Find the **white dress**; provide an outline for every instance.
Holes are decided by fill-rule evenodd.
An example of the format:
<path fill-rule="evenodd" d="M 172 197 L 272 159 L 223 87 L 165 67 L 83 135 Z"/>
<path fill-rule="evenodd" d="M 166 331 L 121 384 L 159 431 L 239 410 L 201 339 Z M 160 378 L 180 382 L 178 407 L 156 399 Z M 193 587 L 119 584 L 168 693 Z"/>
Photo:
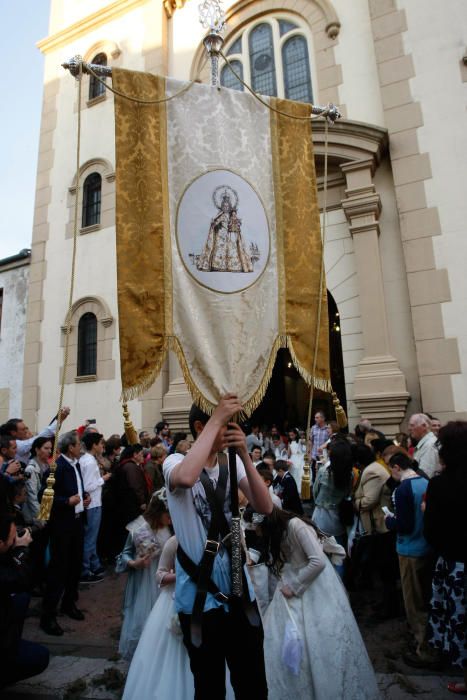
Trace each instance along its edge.
<path fill-rule="evenodd" d="M 123 618 L 119 644 L 119 652 L 123 658 L 130 661 L 137 646 L 142 630 L 158 596 L 159 590 L 155 578 L 160 556 L 164 545 L 171 536 L 170 528 L 165 527 L 153 532 L 148 524 L 141 515 L 138 519 L 129 523 L 127 527 L 129 534 L 124 549 L 117 559 L 116 566 L 116 573 L 128 572 L 122 608 Z M 148 545 L 151 549 L 152 558 L 149 567 L 142 569 L 133 569 L 128 567 L 129 561 L 145 554 Z M 147 538 L 141 544 L 142 536 Z"/>
<path fill-rule="evenodd" d="M 290 455 L 289 460 L 292 464 L 289 469 L 297 484 L 299 495 L 301 490 L 301 483 L 303 474 L 304 458 L 307 447 L 300 442 L 294 440 L 289 443 Z"/>
<path fill-rule="evenodd" d="M 175 583 L 161 588 L 159 596 L 148 618 L 130 666 L 122 700 L 192 700 L 194 696 L 194 683 L 187 652 L 184 646 L 174 602 Z M 158 585 L 166 573 L 174 570 L 177 542 L 174 535 L 167 542 L 163 550 L 156 576 Z M 226 677 L 227 700 L 234 700 L 234 694 Z"/>
<path fill-rule="evenodd" d="M 264 625 L 265 639 L 264 644 L 266 668 L 270 700 L 288 700 L 292 698 L 312 700 L 376 700 L 380 697 L 373 669 L 344 589 L 331 563 L 323 552 L 314 530 L 297 518 L 290 521 L 282 549 L 286 561 L 279 584 L 265 616 Z M 302 652 L 298 676 L 282 660 L 285 629 L 292 617 L 301 640 Z M 280 590 L 287 583 L 295 593 L 294 597 L 286 600 Z"/>

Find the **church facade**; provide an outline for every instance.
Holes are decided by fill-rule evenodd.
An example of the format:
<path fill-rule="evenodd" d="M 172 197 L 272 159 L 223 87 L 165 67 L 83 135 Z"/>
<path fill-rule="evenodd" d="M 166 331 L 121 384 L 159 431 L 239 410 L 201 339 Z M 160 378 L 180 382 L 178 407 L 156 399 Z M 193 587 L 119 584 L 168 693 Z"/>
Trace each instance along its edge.
<path fill-rule="evenodd" d="M 340 337 L 350 426 L 362 415 L 389 434 L 396 433 L 408 414 L 421 409 L 442 419 L 467 418 L 467 331 L 465 327 L 467 288 L 463 262 L 467 259 L 465 180 L 467 135 L 462 123 L 467 93 L 467 14 L 462 0 L 451 0 L 446 4 L 413 0 L 242 0 L 226 4 L 225 50 L 238 76 L 260 93 L 321 104 L 338 104 L 344 117 L 328 130 L 329 169 L 326 202 L 325 264 L 328 290 L 336 309 L 333 329 Z M 64 402 L 71 406 L 75 424 L 93 417 L 106 435 L 121 430 L 115 243 L 115 165 L 113 95 L 88 76 L 83 77 L 80 173 L 76 179 L 77 83 L 60 63 L 79 53 L 86 61 L 208 82 L 210 71 L 202 42 L 205 33 L 198 20 L 198 4 L 193 0 L 51 0 L 49 36 L 37 44 L 45 56 L 44 92 L 26 323 L 22 412 L 30 427 L 39 427 L 55 413 L 59 391 L 67 318 L 75 201 L 78 196 L 79 233 Z M 131 418 L 138 428 L 150 429 L 163 415 L 175 429 L 184 425 L 191 401 L 175 357 L 170 356 L 159 378 L 143 398 L 130 403 Z M 314 121 L 313 132 L 320 199 L 324 207 L 324 122 Z M 221 85 L 233 89 L 244 87 L 221 61 Z"/>

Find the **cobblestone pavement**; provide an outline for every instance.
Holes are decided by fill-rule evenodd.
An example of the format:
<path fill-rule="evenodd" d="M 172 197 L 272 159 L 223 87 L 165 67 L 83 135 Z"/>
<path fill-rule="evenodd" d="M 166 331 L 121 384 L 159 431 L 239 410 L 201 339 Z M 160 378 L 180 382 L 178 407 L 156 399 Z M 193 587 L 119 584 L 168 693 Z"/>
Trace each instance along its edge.
<path fill-rule="evenodd" d="M 117 652 L 120 624 L 120 609 L 126 577 L 109 573 L 102 583 L 83 586 L 80 595 L 79 605 L 86 614 L 86 621 L 77 622 L 61 616 L 59 620 L 66 633 L 61 637 L 53 638 L 40 631 L 38 621 L 40 599 L 32 598 L 31 616 L 26 620 L 24 638 L 47 644 L 51 654 L 51 661 L 48 669 L 41 675 L 6 689 L 0 696 L 4 700 L 79 700 L 84 699 L 115 700 L 121 696 L 128 664 L 119 659 Z M 447 682 L 459 673 L 446 672 L 442 675 L 408 668 L 402 661 L 402 655 L 407 648 L 408 632 L 403 618 L 375 624 L 372 619 L 377 603 L 377 594 L 366 593 L 352 596 L 352 602 L 371 658 L 377 674 L 382 697 L 386 700 L 400 700 L 417 697 L 428 697 L 432 700 L 442 700 L 453 697 L 446 689 Z"/>

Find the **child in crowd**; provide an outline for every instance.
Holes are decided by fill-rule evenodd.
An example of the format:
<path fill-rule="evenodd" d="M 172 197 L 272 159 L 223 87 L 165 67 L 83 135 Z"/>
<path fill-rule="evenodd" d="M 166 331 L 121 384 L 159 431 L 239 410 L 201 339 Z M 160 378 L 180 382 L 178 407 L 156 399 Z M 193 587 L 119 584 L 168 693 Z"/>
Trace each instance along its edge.
<path fill-rule="evenodd" d="M 119 646 L 119 652 L 123 658 L 130 660 L 135 650 L 145 623 L 157 598 L 159 590 L 156 584 L 155 576 L 163 547 L 172 534 L 170 517 L 165 500 L 165 488 L 153 494 L 145 513 L 127 525 L 128 535 L 124 549 L 117 559 L 116 573 L 129 572 L 123 602 L 123 622 Z"/>

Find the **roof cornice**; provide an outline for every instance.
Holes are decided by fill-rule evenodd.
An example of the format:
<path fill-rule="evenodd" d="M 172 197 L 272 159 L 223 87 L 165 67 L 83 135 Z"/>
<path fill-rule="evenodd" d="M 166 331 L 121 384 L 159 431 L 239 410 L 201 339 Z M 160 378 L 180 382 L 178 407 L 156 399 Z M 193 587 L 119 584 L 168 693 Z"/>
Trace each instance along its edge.
<path fill-rule="evenodd" d="M 96 12 L 86 16 L 78 21 L 51 35 L 39 41 L 36 45 L 42 53 L 47 54 L 71 42 L 93 30 L 148 2 L 150 0 L 113 0 L 115 1 Z"/>

